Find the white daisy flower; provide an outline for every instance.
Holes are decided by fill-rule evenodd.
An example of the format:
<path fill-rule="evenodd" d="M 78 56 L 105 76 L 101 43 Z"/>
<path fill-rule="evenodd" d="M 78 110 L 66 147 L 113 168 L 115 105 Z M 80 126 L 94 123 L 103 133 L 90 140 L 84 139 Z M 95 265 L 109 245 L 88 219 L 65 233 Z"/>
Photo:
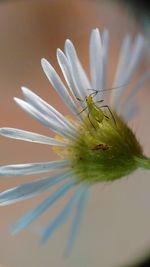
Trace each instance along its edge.
<path fill-rule="evenodd" d="M 23 184 L 0 193 L 0 205 L 6 205 L 30 198 L 39 195 L 53 187 L 53 185 L 60 184 L 57 190 L 36 207 L 27 213 L 14 224 L 12 228 L 12 233 L 17 233 L 27 227 L 56 202 L 58 199 L 63 197 L 67 192 L 71 190 L 72 194 L 63 209 L 62 208 L 56 217 L 51 219 L 42 233 L 41 242 L 47 241 L 57 228 L 66 221 L 74 207 L 76 207 L 74 217 L 69 235 L 67 246 L 67 254 L 71 251 L 72 245 L 76 237 L 86 201 L 87 196 L 92 184 L 99 182 L 113 181 L 121 178 L 129 174 L 138 168 L 150 168 L 150 160 L 144 155 L 141 147 L 132 131 L 127 125 L 127 123 L 137 110 L 137 104 L 134 100 L 134 96 L 144 83 L 150 76 L 150 71 L 145 72 L 134 87 L 129 93 L 123 106 L 120 101 L 128 84 L 130 83 L 132 76 L 140 61 L 144 46 L 144 38 L 139 34 L 132 43 L 130 35 L 125 36 L 122 45 L 119 60 L 113 85 L 114 90 L 110 90 L 110 101 L 103 104 L 103 91 L 107 90 L 106 85 L 108 56 L 109 34 L 105 29 L 100 37 L 99 29 L 94 29 L 91 33 L 89 45 L 90 71 L 91 79 L 88 78 L 78 57 L 74 46 L 70 40 L 66 40 L 65 45 L 65 52 L 57 49 L 57 59 L 67 85 L 65 85 L 53 67 L 46 59 L 41 59 L 42 67 L 48 79 L 72 114 L 72 118 L 68 119 L 53 107 L 47 103 L 29 89 L 22 86 L 22 92 L 25 100 L 14 98 L 17 104 L 32 117 L 51 130 L 57 135 L 50 137 L 19 129 L 9 128 L 0 128 L 0 134 L 10 138 L 31 142 L 40 143 L 53 146 L 55 150 L 63 159 L 55 161 L 0 166 L 0 176 L 17 176 L 51 172 L 47 176 L 32 182 Z"/>

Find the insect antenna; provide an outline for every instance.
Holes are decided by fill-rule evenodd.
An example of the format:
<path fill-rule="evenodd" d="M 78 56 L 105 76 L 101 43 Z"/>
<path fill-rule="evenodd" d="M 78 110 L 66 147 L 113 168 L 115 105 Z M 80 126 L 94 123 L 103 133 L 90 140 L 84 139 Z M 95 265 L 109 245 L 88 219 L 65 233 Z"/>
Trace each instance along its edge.
<path fill-rule="evenodd" d="M 98 90 L 92 89 L 87 89 L 89 90 L 93 90 L 95 92 L 93 92 L 88 95 L 94 97 L 100 92 Z"/>
<path fill-rule="evenodd" d="M 128 86 L 130 84 L 128 83 L 123 85 L 122 85 L 110 88 L 101 89 L 99 90 L 92 88 L 87 89 L 87 90 L 92 91 L 94 91 L 90 94 L 91 96 L 94 95 L 93 97 L 97 95 L 99 92 L 103 92 L 113 90 L 118 89 L 122 87 Z"/>

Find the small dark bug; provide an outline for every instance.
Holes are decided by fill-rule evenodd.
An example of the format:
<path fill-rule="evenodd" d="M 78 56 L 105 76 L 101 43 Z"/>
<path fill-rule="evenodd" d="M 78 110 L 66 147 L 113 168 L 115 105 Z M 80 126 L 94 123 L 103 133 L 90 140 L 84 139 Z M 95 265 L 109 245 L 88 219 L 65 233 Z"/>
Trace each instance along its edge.
<path fill-rule="evenodd" d="M 94 150 L 100 150 L 105 151 L 109 149 L 111 147 L 106 144 L 101 144 L 103 143 L 97 145 L 93 148 L 91 149 Z"/>

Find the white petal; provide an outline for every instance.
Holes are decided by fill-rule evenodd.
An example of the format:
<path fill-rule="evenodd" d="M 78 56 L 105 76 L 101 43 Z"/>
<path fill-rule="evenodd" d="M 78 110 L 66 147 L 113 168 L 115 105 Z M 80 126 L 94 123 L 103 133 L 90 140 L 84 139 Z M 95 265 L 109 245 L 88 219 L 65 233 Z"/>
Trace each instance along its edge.
<path fill-rule="evenodd" d="M 67 132 L 69 130 L 71 134 L 74 134 L 75 130 L 75 128 L 72 123 L 71 123 L 59 112 L 46 102 L 37 95 L 34 93 L 29 89 L 25 87 L 23 87 L 21 88 L 27 102 L 37 109 L 44 115 L 48 117 L 53 119 L 53 120 L 58 122 L 59 125 L 60 123 L 63 127 L 67 128 Z"/>
<path fill-rule="evenodd" d="M 123 68 L 121 72 L 120 78 L 118 82 L 119 83 L 115 83 L 114 87 L 117 86 L 124 85 L 118 90 L 113 90 L 112 94 L 114 95 L 114 105 L 116 106 L 118 102 L 119 104 L 120 99 L 123 94 L 125 87 L 126 89 L 125 85 L 126 85 L 129 83 L 132 76 L 141 58 L 144 45 L 144 38 L 140 35 L 138 35 L 135 41 L 132 50 L 130 47 L 130 51 L 128 51 L 128 54 L 126 60 L 125 58 L 127 51 L 129 48 L 130 44 L 128 44 L 128 48 L 126 48 L 126 50 L 123 56 L 125 62 Z M 117 108 L 116 109 L 117 111 Z"/>
<path fill-rule="evenodd" d="M 122 104 L 118 105 L 118 111 L 120 111 L 122 115 L 128 111 L 133 104 L 133 101 L 134 97 L 137 93 L 143 86 L 146 81 L 150 78 L 150 70 L 147 71 L 147 72 L 142 75 L 142 76 L 138 81 L 134 87 L 130 92 L 127 98 L 126 98 L 124 107 L 122 109 L 122 105 L 120 105 Z"/>
<path fill-rule="evenodd" d="M 81 221 L 84 211 L 87 198 L 89 190 L 89 186 L 86 186 L 84 185 L 82 194 L 81 194 L 77 204 L 76 210 L 71 227 L 69 236 L 65 252 L 65 256 L 69 256 L 73 247 L 74 243 L 78 233 Z"/>
<path fill-rule="evenodd" d="M 131 77 L 133 74 L 136 68 L 140 61 L 143 54 L 142 52 L 144 51 L 144 40 L 143 36 L 139 34 L 136 39 L 133 46 L 132 51 L 132 52 L 129 65 L 126 71 L 124 79 L 124 83 L 126 83 L 130 81 Z"/>
<path fill-rule="evenodd" d="M 42 67 L 48 79 L 52 85 L 61 97 L 62 98 L 64 102 L 75 115 L 78 113 L 77 108 L 72 98 L 69 94 L 66 88 L 61 80 L 59 76 L 56 72 L 54 68 L 52 66 L 47 60 L 43 58 L 41 61 Z"/>
<path fill-rule="evenodd" d="M 101 40 L 100 34 L 98 29 L 96 29 L 91 32 L 91 34 L 89 47 L 90 59 L 90 64 L 92 83 L 92 88 L 93 88 L 97 90 L 102 90 L 103 88 L 102 89 L 103 83 L 102 85 L 103 69 L 103 52 Z"/>
<path fill-rule="evenodd" d="M 49 190 L 50 187 L 54 185 L 59 183 L 59 182 L 64 180 L 69 177 L 70 177 L 70 174 L 68 173 L 60 173 L 62 174 L 58 174 L 37 180 L 30 183 L 26 183 L 9 189 L 0 193 L 0 206 L 2 206 L 18 202 L 35 196 L 45 191 Z"/>
<path fill-rule="evenodd" d="M 30 115 L 41 123 L 55 132 L 56 132 L 68 138 L 73 138 L 73 136 L 68 133 L 62 126 L 57 124 L 56 121 L 53 120 L 49 120 L 49 118 L 40 113 L 40 112 L 29 104 L 22 100 L 17 98 L 14 98 L 14 99 L 19 106 L 25 111 L 30 114 Z"/>
<path fill-rule="evenodd" d="M 114 88 L 118 86 L 124 85 L 124 77 L 125 73 L 127 70 L 131 56 L 131 37 L 130 35 L 126 35 L 123 41 L 122 46 L 120 52 L 120 54 L 119 59 L 115 76 L 114 80 L 113 85 L 112 87 Z M 117 90 L 112 90 L 111 93 L 111 104 L 115 107 L 117 104 L 116 95 L 120 92 L 117 92 L 121 89 Z"/>
<path fill-rule="evenodd" d="M 107 72 L 108 56 L 109 40 L 109 31 L 106 29 L 104 29 L 102 36 L 102 40 L 103 56 L 103 68 L 102 83 L 102 89 L 107 89 Z"/>
<path fill-rule="evenodd" d="M 9 128 L 5 127 L 7 128 L 0 128 L 0 134 L 9 138 L 15 139 L 22 140 L 30 142 L 45 144 L 49 145 L 58 146 L 66 146 L 66 143 L 65 143 L 54 138 L 52 138 L 42 135 L 32 132 L 21 130 L 22 129 Z"/>
<path fill-rule="evenodd" d="M 51 219 L 50 223 L 47 225 L 45 230 L 43 230 L 42 239 L 41 237 L 40 244 L 41 244 L 45 243 L 52 235 L 56 230 L 58 228 L 63 224 L 66 222 L 72 211 L 74 207 L 79 199 L 79 198 L 83 192 L 83 188 L 81 185 L 79 188 L 78 187 L 74 193 L 73 191 L 73 194 L 69 199 L 67 203 L 66 203 L 64 208 L 60 210 L 60 212 L 53 218 L 55 219 Z"/>
<path fill-rule="evenodd" d="M 83 91 L 78 88 L 74 82 L 72 76 L 70 68 L 71 70 L 71 68 L 69 64 L 68 60 L 65 54 L 59 49 L 57 49 L 57 59 L 64 76 L 65 79 L 68 85 L 68 86 L 70 89 L 75 98 L 83 99 L 84 101 L 85 94 L 83 94 Z M 81 103 L 82 105 L 82 102 Z"/>
<path fill-rule="evenodd" d="M 91 85 L 84 70 L 78 57 L 75 49 L 71 41 L 70 40 L 66 40 L 65 45 L 65 52 L 67 56 L 71 70 L 72 77 L 75 84 L 78 89 L 82 91 L 82 95 L 85 97 L 88 93 L 87 89 L 90 89 L 91 87 Z"/>
<path fill-rule="evenodd" d="M 8 165 L 0 166 L 0 176 L 18 176 L 29 175 L 38 173 L 42 173 L 47 172 L 52 170 L 57 169 L 68 167 L 69 167 L 70 163 L 70 161 L 66 160 L 63 160 L 59 161 L 44 162 L 36 163 L 32 163 L 20 164 Z"/>
<path fill-rule="evenodd" d="M 69 182 L 67 183 L 56 190 L 53 194 L 48 197 L 41 203 L 35 208 L 34 209 L 30 211 L 17 221 L 15 225 L 14 225 L 12 229 L 12 233 L 15 234 L 20 231 L 27 227 L 28 225 L 36 219 L 42 214 L 60 198 L 66 194 L 74 185 L 74 183 L 73 182 Z"/>
<path fill-rule="evenodd" d="M 124 76 L 128 66 L 131 56 L 131 36 L 128 34 L 127 34 L 124 39 L 122 45 L 121 49 L 120 50 L 120 54 L 117 67 L 115 78 L 113 83 L 113 87 L 118 86 L 122 81 L 123 79 L 124 81 Z"/>
<path fill-rule="evenodd" d="M 135 115 L 136 114 L 138 114 L 139 108 L 134 102 L 133 100 L 131 103 L 130 101 L 131 106 L 130 104 L 129 108 L 124 111 L 122 115 L 125 121 L 128 122 L 129 122 L 129 120 L 133 118 Z"/>

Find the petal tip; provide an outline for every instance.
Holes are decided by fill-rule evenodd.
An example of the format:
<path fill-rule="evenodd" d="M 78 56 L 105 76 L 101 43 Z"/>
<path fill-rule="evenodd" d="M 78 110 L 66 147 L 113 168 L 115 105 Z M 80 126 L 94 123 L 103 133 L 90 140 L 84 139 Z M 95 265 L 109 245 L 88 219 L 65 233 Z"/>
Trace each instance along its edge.
<path fill-rule="evenodd" d="M 48 59 L 42 58 L 41 61 L 42 68 L 44 69 L 47 64 L 50 63 L 46 60 Z"/>

